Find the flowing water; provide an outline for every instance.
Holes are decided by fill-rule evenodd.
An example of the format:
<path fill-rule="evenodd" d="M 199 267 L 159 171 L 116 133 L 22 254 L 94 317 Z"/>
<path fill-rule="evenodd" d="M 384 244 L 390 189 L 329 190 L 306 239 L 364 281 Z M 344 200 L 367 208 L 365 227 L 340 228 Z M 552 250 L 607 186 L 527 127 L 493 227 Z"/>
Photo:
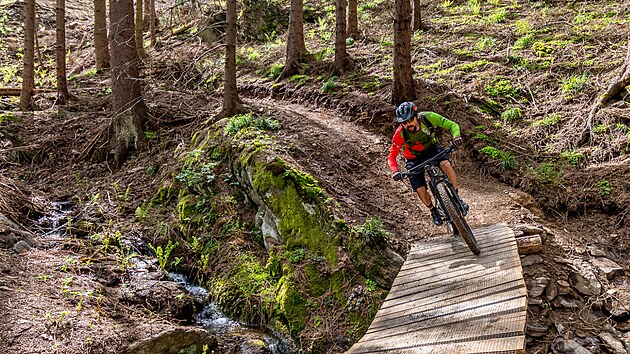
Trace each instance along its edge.
<path fill-rule="evenodd" d="M 39 225 L 51 230 L 44 234 L 44 236 L 54 238 L 62 236 L 65 232 L 68 225 L 71 219 L 70 215 L 72 212 L 72 202 L 51 202 L 52 207 L 52 211 L 38 220 Z"/>
<path fill-rule="evenodd" d="M 217 304 L 213 302 L 208 302 L 208 292 L 205 288 L 197 286 L 191 283 L 184 275 L 175 273 L 169 273 L 168 275 L 171 280 L 183 285 L 189 293 L 196 301 L 206 304 L 202 310 L 195 315 L 195 319 L 197 324 L 203 327 L 209 332 L 214 334 L 224 339 L 232 336 L 236 336 L 241 338 L 258 339 L 263 341 L 269 349 L 272 354 L 289 354 L 294 353 L 293 346 L 289 341 L 277 333 L 272 332 L 246 326 L 236 321 L 229 318 L 219 310 Z M 243 349 L 243 354 L 247 351 Z"/>

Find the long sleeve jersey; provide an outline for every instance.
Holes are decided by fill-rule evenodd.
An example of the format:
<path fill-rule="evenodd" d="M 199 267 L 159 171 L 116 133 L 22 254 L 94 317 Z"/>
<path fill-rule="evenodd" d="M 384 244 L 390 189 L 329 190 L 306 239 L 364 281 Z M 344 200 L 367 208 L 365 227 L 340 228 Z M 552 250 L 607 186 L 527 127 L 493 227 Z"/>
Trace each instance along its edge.
<path fill-rule="evenodd" d="M 430 128 L 426 126 L 421 118 L 421 114 L 429 121 L 434 128 L 441 128 L 449 130 L 453 138 L 460 136 L 460 128 L 458 124 L 434 112 L 418 112 L 418 119 L 421 126 L 419 130 L 414 133 L 404 133 L 402 123 L 397 129 L 392 139 L 392 144 L 388 156 L 388 161 L 391 171 L 395 172 L 399 170 L 396 159 L 401 149 L 403 156 L 406 160 L 410 160 L 415 159 L 417 154 L 423 151 L 427 148 L 435 144 L 436 139 Z M 407 139 L 404 138 L 407 134 Z"/>

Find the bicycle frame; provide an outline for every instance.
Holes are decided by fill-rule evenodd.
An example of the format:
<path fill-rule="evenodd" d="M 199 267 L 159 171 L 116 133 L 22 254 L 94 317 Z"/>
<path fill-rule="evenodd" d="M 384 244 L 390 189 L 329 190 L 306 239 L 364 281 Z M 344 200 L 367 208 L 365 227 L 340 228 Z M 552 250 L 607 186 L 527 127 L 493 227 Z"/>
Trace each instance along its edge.
<path fill-rule="evenodd" d="M 442 170 L 438 166 L 442 157 L 447 156 L 454 150 L 454 146 L 449 146 L 443 151 L 439 153 L 435 156 L 410 170 L 403 173 L 404 176 L 408 176 L 426 172 L 429 177 L 427 184 L 431 193 L 436 200 L 439 208 L 448 223 L 451 224 L 452 220 L 451 216 L 447 212 L 442 199 L 437 191 L 437 185 L 442 182 L 446 185 L 449 192 L 457 202 L 457 206 L 464 216 L 467 215 L 467 211 L 464 207 L 461 200 L 455 190 L 452 184 Z"/>

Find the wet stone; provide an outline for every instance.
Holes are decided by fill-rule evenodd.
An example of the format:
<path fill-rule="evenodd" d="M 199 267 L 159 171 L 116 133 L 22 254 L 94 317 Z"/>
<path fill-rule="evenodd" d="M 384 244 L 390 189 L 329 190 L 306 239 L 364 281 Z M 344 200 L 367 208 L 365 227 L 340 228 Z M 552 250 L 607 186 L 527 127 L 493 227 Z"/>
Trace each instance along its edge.
<path fill-rule="evenodd" d="M 546 336 L 550 328 L 550 326 L 546 324 L 537 322 L 534 323 L 528 324 L 526 330 L 526 334 L 532 337 L 537 337 L 535 338 Z"/>
<path fill-rule="evenodd" d="M 17 253 L 22 254 L 28 252 L 31 248 L 31 247 L 26 241 L 22 240 L 20 240 L 13 246 L 13 250 Z"/>
<path fill-rule="evenodd" d="M 539 255 L 527 255 L 521 259 L 521 263 L 523 267 L 531 266 L 531 265 L 543 263 L 544 262 L 543 258 Z"/>
<path fill-rule="evenodd" d="M 538 297 L 542 295 L 550 281 L 549 282 L 549 278 L 541 277 L 532 280 L 529 285 L 529 289 L 528 293 L 530 297 Z"/>
<path fill-rule="evenodd" d="M 545 290 L 545 297 L 548 301 L 552 301 L 557 297 L 558 293 L 558 287 L 556 282 L 550 282 L 550 283 Z"/>
<path fill-rule="evenodd" d="M 557 337 L 554 341 L 551 346 L 553 353 L 558 354 L 592 354 L 592 352 L 582 346 L 573 340 L 567 340 L 561 337 Z"/>
<path fill-rule="evenodd" d="M 617 339 L 610 333 L 606 332 L 603 332 L 599 334 L 599 338 L 603 341 L 606 347 L 616 354 L 627 354 L 627 352 L 624 347 L 623 343 Z"/>

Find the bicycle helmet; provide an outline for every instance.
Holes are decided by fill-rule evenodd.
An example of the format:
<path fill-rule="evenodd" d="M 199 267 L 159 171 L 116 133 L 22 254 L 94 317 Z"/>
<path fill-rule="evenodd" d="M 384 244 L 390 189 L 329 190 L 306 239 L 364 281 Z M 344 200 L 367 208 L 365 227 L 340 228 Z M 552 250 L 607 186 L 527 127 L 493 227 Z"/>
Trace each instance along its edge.
<path fill-rule="evenodd" d="M 400 104 L 396 110 L 396 116 L 398 123 L 403 123 L 412 119 L 416 116 L 417 109 L 416 105 L 412 102 L 404 102 Z"/>

